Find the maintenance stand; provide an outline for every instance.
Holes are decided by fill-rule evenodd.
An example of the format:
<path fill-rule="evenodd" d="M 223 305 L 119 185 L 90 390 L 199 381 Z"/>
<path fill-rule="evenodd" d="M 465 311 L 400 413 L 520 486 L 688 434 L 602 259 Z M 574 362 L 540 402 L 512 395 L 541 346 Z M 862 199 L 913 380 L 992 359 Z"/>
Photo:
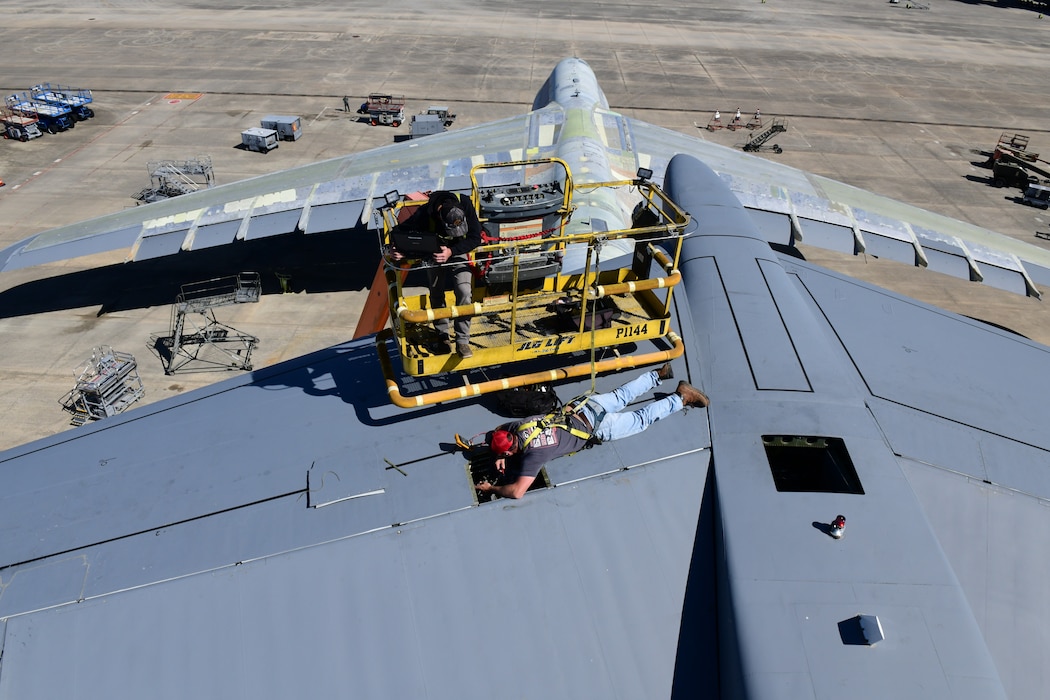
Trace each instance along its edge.
<path fill-rule="evenodd" d="M 179 161 L 151 161 L 146 164 L 151 180 L 151 185 L 132 196 L 141 203 L 149 203 L 197 191 L 202 188 L 214 187 L 214 173 L 211 158 L 205 154 L 196 158 Z"/>
<path fill-rule="evenodd" d="M 68 106 L 42 102 L 31 99 L 26 93 L 9 95 L 5 100 L 7 108 L 13 113 L 38 120 L 40 128 L 52 134 L 72 128 L 75 124 L 71 111 Z"/>
<path fill-rule="evenodd" d="M 100 346 L 94 350 L 84 369 L 78 374 L 74 388 L 58 402 L 73 415 L 71 424 L 79 426 L 91 420 L 96 420 L 119 414 L 145 394 L 144 388 L 137 371 L 137 363 L 131 354 L 114 351 L 110 346 Z"/>
<path fill-rule="evenodd" d="M 258 302 L 261 294 L 261 282 L 257 272 L 244 272 L 237 275 L 213 279 L 183 285 L 172 310 L 170 336 L 153 338 L 153 343 L 163 362 L 165 373 L 170 375 L 190 365 L 193 371 L 220 370 L 252 370 L 251 353 L 259 341 L 257 337 L 245 334 L 217 320 L 213 309 L 228 305 Z"/>

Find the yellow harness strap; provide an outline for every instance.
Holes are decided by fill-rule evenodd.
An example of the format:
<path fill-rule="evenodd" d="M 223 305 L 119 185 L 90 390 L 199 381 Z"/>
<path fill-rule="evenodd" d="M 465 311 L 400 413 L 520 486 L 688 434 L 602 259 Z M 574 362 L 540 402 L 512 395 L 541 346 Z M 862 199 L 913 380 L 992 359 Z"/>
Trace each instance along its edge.
<path fill-rule="evenodd" d="M 559 411 L 548 414 L 537 420 L 522 424 L 516 429 L 519 434 L 527 430 L 529 431 L 522 444 L 523 449 L 544 430 L 548 428 L 559 428 L 582 440 L 588 441 L 592 439 L 593 434 L 579 429 L 571 425 L 569 417 L 577 413 L 588 400 L 588 396 L 582 396 L 568 402 Z"/>

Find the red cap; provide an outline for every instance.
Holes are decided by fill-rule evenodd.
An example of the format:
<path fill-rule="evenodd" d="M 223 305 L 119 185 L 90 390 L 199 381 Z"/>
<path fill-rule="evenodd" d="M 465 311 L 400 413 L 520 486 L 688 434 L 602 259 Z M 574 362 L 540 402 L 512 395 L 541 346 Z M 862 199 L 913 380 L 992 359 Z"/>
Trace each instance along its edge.
<path fill-rule="evenodd" d="M 490 444 L 491 450 L 497 455 L 503 455 L 512 452 L 516 446 L 516 442 L 513 434 L 504 430 L 497 429 L 493 433 Z"/>

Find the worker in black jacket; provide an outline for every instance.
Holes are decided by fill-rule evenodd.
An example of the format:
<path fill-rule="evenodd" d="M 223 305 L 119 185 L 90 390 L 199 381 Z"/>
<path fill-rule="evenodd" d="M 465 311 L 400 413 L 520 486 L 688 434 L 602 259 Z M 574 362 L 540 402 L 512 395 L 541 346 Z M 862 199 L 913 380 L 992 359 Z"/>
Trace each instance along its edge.
<path fill-rule="evenodd" d="M 467 255 L 481 244 L 481 226 L 469 195 L 440 190 L 431 194 L 426 205 L 421 206 L 395 229 L 413 232 L 432 232 L 438 237 L 438 250 L 430 256 L 433 264 L 426 269 L 430 291 L 430 304 L 433 309 L 446 307 L 445 294 L 451 281 L 457 306 L 472 303 L 473 270 Z M 470 315 L 456 318 L 454 325 L 456 352 L 464 359 L 473 355 L 470 343 Z M 437 351 L 442 354 L 450 352 L 448 341 L 449 318 L 435 320 L 434 326 L 439 336 Z M 391 257 L 397 261 L 404 257 L 399 251 L 391 248 Z"/>

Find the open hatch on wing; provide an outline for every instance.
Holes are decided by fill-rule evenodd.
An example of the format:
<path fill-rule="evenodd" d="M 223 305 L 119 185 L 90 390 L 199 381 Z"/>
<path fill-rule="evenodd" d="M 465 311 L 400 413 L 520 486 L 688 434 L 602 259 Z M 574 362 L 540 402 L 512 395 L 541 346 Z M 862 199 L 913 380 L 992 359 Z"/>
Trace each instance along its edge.
<path fill-rule="evenodd" d="M 503 389 L 611 369 L 663 362 L 682 353 L 681 341 L 671 328 L 670 310 L 673 287 L 681 280 L 677 265 L 688 216 L 642 173 L 636 179 L 575 185 L 566 162 L 552 158 L 480 165 L 471 170 L 471 199 L 483 228 L 483 244 L 473 251 L 474 285 L 472 303 L 457 306 L 452 292 L 446 293 L 445 308 L 433 308 L 427 289 L 405 287 L 409 271 L 432 263 L 384 258 L 391 326 L 377 336 L 377 346 L 392 402 L 405 407 L 424 405 Z M 463 385 L 406 397 L 386 348 L 391 338 L 396 342 L 405 379 L 502 366 L 504 378 Z M 635 201 L 629 229 L 608 230 L 599 223 L 572 221 L 578 207 L 573 197 L 583 197 L 604 189 L 624 201 Z M 436 319 L 471 317 L 471 357 L 449 352 L 432 325 Z M 424 205 L 427 200 L 408 201 L 393 193 L 379 212 L 383 250 L 389 251 L 391 229 L 415 207 Z M 652 341 L 654 350 L 628 356 L 597 360 L 597 350 Z M 555 369 L 528 371 L 528 361 L 553 358 Z M 506 366 L 522 363 L 520 371 Z"/>

